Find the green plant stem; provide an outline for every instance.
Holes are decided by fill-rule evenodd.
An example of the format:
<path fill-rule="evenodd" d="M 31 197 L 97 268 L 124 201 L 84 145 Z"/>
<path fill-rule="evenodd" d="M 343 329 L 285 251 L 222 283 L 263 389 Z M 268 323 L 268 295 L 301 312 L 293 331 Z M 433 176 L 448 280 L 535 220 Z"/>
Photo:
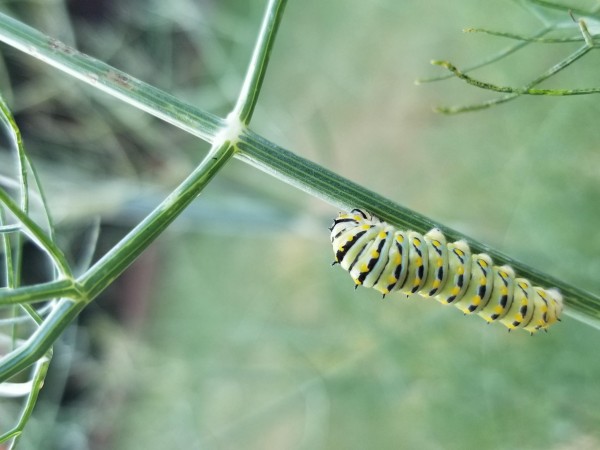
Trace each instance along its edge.
<path fill-rule="evenodd" d="M 69 278 L 67 279 L 60 279 L 44 283 L 41 283 L 29 286 L 25 286 L 12 289 L 0 288 L 0 305 L 18 304 L 27 303 L 32 303 L 50 300 L 55 298 L 66 297 L 76 301 L 84 300 L 87 297 L 75 280 Z"/>
<path fill-rule="evenodd" d="M 469 105 L 453 106 L 438 106 L 433 108 L 434 112 L 451 115 L 460 113 L 478 111 L 484 109 L 507 102 L 519 97 L 519 94 L 508 94 L 503 96 L 492 99 L 478 103 Z"/>
<path fill-rule="evenodd" d="M 447 61 L 432 61 L 432 64 L 442 66 L 451 72 L 458 78 L 473 86 L 483 89 L 499 92 L 520 95 L 548 95 L 552 96 L 579 95 L 595 93 L 600 93 L 600 88 L 570 89 L 536 89 L 532 87 L 539 84 L 585 55 L 593 48 L 586 45 L 581 47 L 566 58 L 532 81 L 524 87 L 516 87 L 500 86 L 474 79 L 457 69 L 454 65 Z"/>
<path fill-rule="evenodd" d="M 255 108 L 264 78 L 277 31 L 282 18 L 287 0 L 270 0 L 268 4 L 261 28 L 241 91 L 236 104 L 230 116 L 236 117 L 243 125 L 248 125 L 250 121 Z"/>
<path fill-rule="evenodd" d="M 0 119 L 7 127 L 11 132 L 9 133 L 13 148 L 16 154 L 16 157 L 18 169 L 20 190 L 20 208 L 24 213 L 28 213 L 29 207 L 29 193 L 27 167 L 28 166 L 27 159 L 23 146 L 22 139 L 20 131 L 8 106 L 0 94 Z"/>
<path fill-rule="evenodd" d="M 18 439 L 29 420 L 32 414 L 47 373 L 52 354 L 52 350 L 49 350 L 46 355 L 37 361 L 33 370 L 31 393 L 28 398 L 24 406 L 16 425 L 10 430 L 0 436 L 0 442 L 4 442 L 9 439 Z"/>
<path fill-rule="evenodd" d="M 67 299 L 62 299 L 32 335 L 27 339 L 26 343 L 0 358 L 0 383 L 9 379 L 9 378 L 27 368 L 46 355 L 53 344 L 59 337 L 66 328 L 78 315 L 85 306 L 84 302 L 77 302 Z"/>
<path fill-rule="evenodd" d="M 21 226 L 19 225 L 2 225 L 4 226 L 0 226 L 0 234 L 7 235 L 10 233 L 20 232 L 21 230 Z"/>
<path fill-rule="evenodd" d="M 480 88 L 493 91 L 507 93 L 507 95 L 481 103 L 472 105 L 447 107 L 436 107 L 435 111 L 447 114 L 475 111 L 512 100 L 522 95 L 548 95 L 552 96 L 579 95 L 596 93 L 600 93 L 600 88 L 574 89 L 534 89 L 534 87 L 561 71 L 596 47 L 591 47 L 586 44 L 536 78 L 523 87 L 518 88 L 497 86 L 490 83 L 480 81 L 470 77 L 456 68 L 454 65 L 446 61 L 433 61 L 430 63 L 444 67 L 454 74 L 457 78 L 461 79 L 467 83 Z"/>
<path fill-rule="evenodd" d="M 518 34 L 498 31 L 484 29 L 482 28 L 468 28 L 462 31 L 466 33 L 482 33 L 494 36 L 503 37 L 516 40 L 529 42 L 554 44 L 559 43 L 564 43 L 583 42 L 585 38 L 581 37 L 557 38 L 553 38 L 531 37 Z"/>
<path fill-rule="evenodd" d="M 472 65 L 465 68 L 462 72 L 467 73 L 494 63 L 512 54 L 533 43 L 535 39 L 537 39 L 547 34 L 555 28 L 553 26 L 549 26 L 542 29 L 533 35 L 527 40 L 522 41 L 508 47 Z M 445 74 L 426 78 L 420 78 L 415 80 L 415 84 L 421 84 L 445 80 L 453 77 L 452 73 Z"/>
<path fill-rule="evenodd" d="M 129 266 L 173 221 L 192 202 L 215 175 L 234 154 L 234 148 L 229 140 L 221 142 L 216 142 L 201 163 L 161 204 L 133 229 L 116 245 L 77 280 L 80 288 L 86 295 L 88 301 L 92 300 Z"/>
<path fill-rule="evenodd" d="M 170 95 L 148 84 L 134 78 L 104 63 L 79 52 L 56 39 L 48 36 L 4 14 L 0 14 L 0 40 L 53 66 L 107 93 L 154 115 L 165 121 L 180 127 L 210 143 L 223 125 L 223 120 L 211 114 L 189 106 Z"/>
<path fill-rule="evenodd" d="M 0 188 L 0 204 L 3 204 L 10 213 L 14 215 L 17 220 L 22 224 L 21 230 L 31 239 L 37 243 L 41 249 L 49 255 L 55 266 L 63 278 L 68 278 L 72 277 L 69 265 L 62 251 L 58 248 L 50 237 L 24 212 L 20 208 L 2 188 Z"/>

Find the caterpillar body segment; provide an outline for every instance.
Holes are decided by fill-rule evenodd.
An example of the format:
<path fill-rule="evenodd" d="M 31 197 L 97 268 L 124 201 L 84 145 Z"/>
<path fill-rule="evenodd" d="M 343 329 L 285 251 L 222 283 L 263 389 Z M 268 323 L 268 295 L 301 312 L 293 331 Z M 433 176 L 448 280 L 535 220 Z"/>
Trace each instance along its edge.
<path fill-rule="evenodd" d="M 530 323 L 533 316 L 534 309 L 532 305 L 536 294 L 534 288 L 529 280 L 521 278 L 516 278 L 514 281 L 514 289 L 512 305 L 511 306 L 504 317 L 499 321 L 503 324 L 510 330 L 517 328 L 523 323 Z"/>
<path fill-rule="evenodd" d="M 437 300 L 445 304 L 453 304 L 459 299 L 463 297 L 469 284 L 471 275 L 471 266 L 472 260 L 470 254 L 470 250 L 466 242 L 461 240 L 456 242 L 447 244 L 448 264 L 448 270 L 450 275 L 447 275 L 447 281 L 436 297 Z"/>
<path fill-rule="evenodd" d="M 423 295 L 430 297 L 436 296 L 445 284 L 448 270 L 448 250 L 446 240 L 444 236 L 439 229 L 434 228 L 423 237 L 427 244 L 429 264 L 425 285 L 421 289 Z"/>
<path fill-rule="evenodd" d="M 490 287 L 493 281 L 492 262 L 491 258 L 486 254 L 471 255 L 471 272 L 469 276 L 468 285 L 464 296 L 456 301 L 455 306 L 461 310 L 465 315 L 474 313 L 480 311 L 488 302 L 491 292 Z M 471 253 L 469 248 L 468 254 Z"/>
<path fill-rule="evenodd" d="M 355 209 L 349 214 L 341 213 L 334 221 L 330 229 L 335 262 L 348 271 L 357 286 L 371 287 L 386 295 L 397 290 L 408 295 L 416 293 L 424 297 L 432 297 L 445 305 L 454 305 L 465 314 L 477 314 L 489 323 L 500 322 L 510 330 L 520 328 L 532 333 L 541 329 L 545 330 L 559 319 L 562 309 L 562 297 L 558 290 L 533 286 L 529 280 L 517 277 L 510 266 L 495 266 L 488 254 L 473 254 L 465 240 L 449 243 L 439 229 L 434 229 L 424 235 L 416 232 L 399 230 L 361 209 Z"/>

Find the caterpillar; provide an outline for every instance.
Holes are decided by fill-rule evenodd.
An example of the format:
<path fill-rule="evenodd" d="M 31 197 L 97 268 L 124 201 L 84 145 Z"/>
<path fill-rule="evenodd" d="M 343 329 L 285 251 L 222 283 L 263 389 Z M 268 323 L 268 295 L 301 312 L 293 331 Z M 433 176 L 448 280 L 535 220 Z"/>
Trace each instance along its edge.
<path fill-rule="evenodd" d="M 332 245 L 335 257 L 333 265 L 338 264 L 349 272 L 355 283 L 355 288 L 360 285 L 376 289 L 385 296 L 396 290 L 408 295 L 418 294 L 424 297 L 433 297 L 443 304 L 457 306 L 465 315 L 477 314 L 489 323 L 500 322 L 510 330 L 520 328 L 532 334 L 539 330 L 547 331 L 548 327 L 559 320 L 563 307 L 562 296 L 556 288 L 546 289 L 535 286 L 527 279 L 517 277 L 510 265 L 496 267 L 488 254 L 473 254 L 464 240 L 448 243 L 440 230 L 436 228 L 423 235 L 413 231 L 402 231 L 382 221 L 363 209 L 353 209 L 350 214 L 340 213 L 330 228 Z"/>

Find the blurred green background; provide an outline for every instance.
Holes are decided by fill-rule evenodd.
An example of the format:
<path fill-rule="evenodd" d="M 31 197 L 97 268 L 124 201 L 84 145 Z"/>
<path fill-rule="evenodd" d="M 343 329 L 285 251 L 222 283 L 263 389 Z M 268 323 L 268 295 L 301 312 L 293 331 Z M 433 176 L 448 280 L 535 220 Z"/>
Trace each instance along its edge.
<path fill-rule="evenodd" d="M 171 229 L 105 295 L 92 305 L 60 346 L 36 413 L 22 441 L 22 448 L 112 449 L 600 449 L 600 332 L 568 318 L 545 335 L 513 333 L 429 301 L 391 296 L 382 301 L 376 292 L 357 290 L 345 272 L 330 266 L 332 255 L 327 228 L 338 210 L 235 160 Z M 493 246 L 526 263 L 593 292 L 600 292 L 600 126 L 600 107 L 595 96 L 567 98 L 525 98 L 481 112 L 448 117 L 432 113 L 433 106 L 471 103 L 494 97 L 453 80 L 415 87 L 414 79 L 444 73 L 428 60 L 449 59 L 461 69 L 511 44 L 495 37 L 460 33 L 469 25 L 533 35 L 541 26 L 534 16 L 512 1 L 400 2 L 393 0 L 328 2 L 289 0 L 252 128 L 267 138 L 419 212 Z M 200 161 L 208 146 L 3 44 L 0 87 L 14 109 L 27 148 L 41 174 L 61 236 L 75 259 L 81 231 L 100 215 L 103 225 L 99 256 L 144 216 Z M 230 110 L 240 87 L 266 2 L 170 0 L 2 2 L 2 10 L 129 73 L 223 117 Z M 475 73 L 477 77 L 505 85 L 522 85 L 570 53 L 578 45 L 534 46 Z M 598 86 L 598 54 L 592 54 L 545 87 Z M 591 7 L 593 1 L 570 4 Z"/>

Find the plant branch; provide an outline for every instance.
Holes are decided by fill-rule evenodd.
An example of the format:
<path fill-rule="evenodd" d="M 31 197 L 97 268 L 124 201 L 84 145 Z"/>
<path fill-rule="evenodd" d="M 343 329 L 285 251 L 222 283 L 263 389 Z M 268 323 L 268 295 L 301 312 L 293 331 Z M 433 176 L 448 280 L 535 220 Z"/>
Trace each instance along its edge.
<path fill-rule="evenodd" d="M 535 43 L 546 43 L 550 44 L 561 43 L 565 43 L 582 42 L 585 40 L 581 37 L 556 38 L 531 37 L 513 33 L 490 30 L 485 29 L 481 28 L 468 28 L 463 30 L 466 33 L 480 33 L 522 41 L 526 42 Z"/>
<path fill-rule="evenodd" d="M 0 383 L 5 381 L 33 364 L 45 356 L 55 342 L 67 327 L 78 315 L 85 306 L 85 302 L 77 302 L 67 299 L 62 299 L 32 335 L 28 338 L 26 342 L 7 354 L 0 358 Z"/>
<path fill-rule="evenodd" d="M 57 247 L 51 238 L 24 212 L 20 208 L 2 188 L 0 188 L 0 204 L 3 204 L 10 213 L 22 224 L 21 231 L 25 233 L 28 237 L 38 244 L 40 248 L 48 254 L 62 277 L 67 278 L 71 278 L 72 274 L 68 263 L 61 249 Z"/>
<path fill-rule="evenodd" d="M 153 211 L 106 254 L 78 279 L 78 283 L 90 302 L 128 267 L 178 216 L 200 193 L 207 184 L 230 159 L 234 153 L 234 147 L 228 139 L 220 142 L 216 140 L 211 150 L 205 157 L 200 165 Z"/>
<path fill-rule="evenodd" d="M 46 301 L 52 299 L 64 297 L 69 298 L 75 301 L 85 301 L 87 298 L 81 287 L 72 278 L 61 279 L 39 284 L 24 286 L 12 289 L 6 288 L 0 288 L 0 305 L 31 303 Z"/>
<path fill-rule="evenodd" d="M 250 121 L 255 108 L 264 78 L 277 31 L 282 18 L 287 0 L 270 0 L 268 5 L 250 63 L 236 104 L 230 116 L 236 117 L 243 125 L 248 125 Z"/>
<path fill-rule="evenodd" d="M 523 87 L 498 86 L 491 83 L 481 81 L 473 78 L 460 71 L 454 65 L 447 61 L 432 61 L 432 64 L 440 66 L 445 68 L 451 72 L 458 78 L 473 86 L 483 89 L 499 92 L 520 95 L 538 95 L 557 96 L 580 95 L 595 93 L 600 93 L 600 87 L 596 88 L 566 89 L 537 89 L 532 87 L 544 81 L 553 75 L 584 55 L 592 49 L 588 46 L 584 46 L 560 63 L 554 66 L 548 71 Z"/>
<path fill-rule="evenodd" d="M 100 61 L 81 53 L 58 40 L 48 36 L 4 14 L 0 14 L 0 40 L 63 71 L 80 80 L 121 100 L 177 126 L 184 129 L 210 143 L 223 124 L 223 120 L 209 113 L 190 107 L 173 96 L 128 75 Z"/>
<path fill-rule="evenodd" d="M 494 63 L 518 51 L 534 42 L 534 40 L 540 38 L 550 32 L 556 27 L 552 26 L 548 26 L 535 33 L 531 38 L 522 41 L 508 47 L 464 69 L 463 72 L 467 73 Z M 439 81 L 452 78 L 453 74 L 450 73 L 428 78 L 420 78 L 415 81 L 415 85 Z"/>
<path fill-rule="evenodd" d="M 434 109 L 438 112 L 450 114 L 461 112 L 473 111 L 486 108 L 494 105 L 512 100 L 522 95 L 539 95 L 558 96 L 591 94 L 600 92 L 600 88 L 566 89 L 534 89 L 534 87 L 561 71 L 596 47 L 591 47 L 585 44 L 566 58 L 553 66 L 523 87 L 514 88 L 514 87 L 497 86 L 493 84 L 474 79 L 459 70 L 448 61 L 431 61 L 432 64 L 441 66 L 447 69 L 458 78 L 461 79 L 467 83 L 480 88 L 497 92 L 507 93 L 508 95 L 482 103 L 472 105 L 453 107 L 438 107 Z"/>

